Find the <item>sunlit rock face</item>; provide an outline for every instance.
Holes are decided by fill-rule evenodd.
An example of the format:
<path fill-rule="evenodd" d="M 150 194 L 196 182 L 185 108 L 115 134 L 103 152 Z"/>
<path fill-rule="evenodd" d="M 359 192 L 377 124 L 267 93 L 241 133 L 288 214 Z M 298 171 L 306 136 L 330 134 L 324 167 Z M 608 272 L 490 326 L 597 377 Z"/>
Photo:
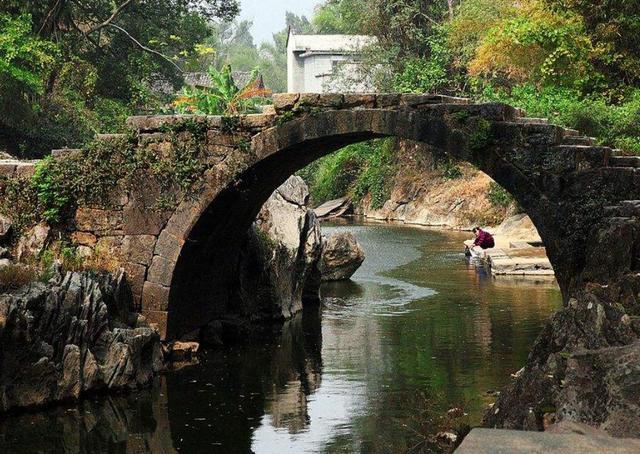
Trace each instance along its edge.
<path fill-rule="evenodd" d="M 365 258 L 364 251 L 352 233 L 348 232 L 342 232 L 333 235 L 328 238 L 323 246 L 320 267 L 323 281 L 332 281 L 349 280 L 361 265 Z"/>
<path fill-rule="evenodd" d="M 35 282 L 14 293 L 0 296 L 0 412 L 15 408 L 36 406 L 64 400 L 77 399 L 84 393 L 101 389 L 136 388 L 146 385 L 163 366 L 159 334 L 148 327 L 138 315 L 129 312 L 131 297 L 122 272 L 115 276 L 82 272 L 56 276 L 47 284 Z"/>
<path fill-rule="evenodd" d="M 307 186 L 300 177 L 292 176 L 274 192 L 261 209 L 254 224 L 247 234 L 247 238 L 241 250 L 238 271 L 239 282 L 235 299 L 230 308 L 237 315 L 254 320 L 261 319 L 282 320 L 290 317 L 301 310 L 303 301 L 319 301 L 320 276 L 318 266 L 322 245 L 322 238 L 319 224 L 312 210 L 308 209 L 306 205 L 309 195 Z"/>

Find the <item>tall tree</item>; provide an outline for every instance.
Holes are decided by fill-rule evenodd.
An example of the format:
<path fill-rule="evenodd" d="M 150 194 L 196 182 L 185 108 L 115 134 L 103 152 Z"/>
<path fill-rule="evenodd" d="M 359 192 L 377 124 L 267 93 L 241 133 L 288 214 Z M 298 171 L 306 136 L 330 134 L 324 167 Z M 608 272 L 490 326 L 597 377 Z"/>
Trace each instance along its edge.
<path fill-rule="evenodd" d="M 17 128 L 0 118 L 0 127 L 5 138 L 10 137 L 8 148 L 14 149 L 19 145 L 31 152 L 46 152 L 48 148 L 65 145 L 74 146 L 105 125 L 117 125 L 126 114 L 152 107 L 155 97 L 153 87 L 179 86 L 181 79 L 181 65 L 197 51 L 196 46 L 210 34 L 207 22 L 214 19 L 231 20 L 239 11 L 237 0 L 0 0 L 0 10 L 12 18 L 29 17 L 31 21 L 30 36 L 56 44 L 59 54 L 43 78 L 44 91 L 29 100 L 36 115 L 29 115 L 30 126 Z"/>

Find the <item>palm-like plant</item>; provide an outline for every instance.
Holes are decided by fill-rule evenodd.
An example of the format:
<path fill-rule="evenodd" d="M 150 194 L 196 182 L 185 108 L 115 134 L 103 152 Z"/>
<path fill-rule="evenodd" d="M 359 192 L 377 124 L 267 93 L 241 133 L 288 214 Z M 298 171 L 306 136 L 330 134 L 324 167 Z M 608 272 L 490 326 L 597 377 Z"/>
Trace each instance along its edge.
<path fill-rule="evenodd" d="M 242 88 L 238 88 L 233 78 L 231 67 L 227 64 L 219 71 L 212 66 L 208 70 L 211 81 L 211 87 L 185 87 L 174 101 L 174 106 L 179 113 L 190 113 L 212 115 L 234 115 L 257 112 L 259 103 L 264 102 L 264 98 L 269 95 L 270 91 L 260 87 L 258 70 L 254 69 L 249 82 Z"/>

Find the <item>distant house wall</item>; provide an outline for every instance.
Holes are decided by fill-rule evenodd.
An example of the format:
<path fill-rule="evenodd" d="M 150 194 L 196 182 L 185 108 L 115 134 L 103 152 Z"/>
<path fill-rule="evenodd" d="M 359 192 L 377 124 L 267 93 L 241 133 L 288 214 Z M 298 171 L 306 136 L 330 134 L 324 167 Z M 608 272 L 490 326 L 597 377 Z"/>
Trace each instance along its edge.
<path fill-rule="evenodd" d="M 305 72 L 303 59 L 298 57 L 294 51 L 295 47 L 295 40 L 291 39 L 291 34 L 287 48 L 287 92 L 304 92 L 304 76 Z"/>
<path fill-rule="evenodd" d="M 350 92 L 373 92 L 373 87 L 361 78 L 358 73 L 361 47 L 372 42 L 374 38 L 366 36 L 336 35 L 296 35 L 290 31 L 287 47 L 287 82 L 288 92 L 302 92 L 323 93 L 335 91 Z"/>

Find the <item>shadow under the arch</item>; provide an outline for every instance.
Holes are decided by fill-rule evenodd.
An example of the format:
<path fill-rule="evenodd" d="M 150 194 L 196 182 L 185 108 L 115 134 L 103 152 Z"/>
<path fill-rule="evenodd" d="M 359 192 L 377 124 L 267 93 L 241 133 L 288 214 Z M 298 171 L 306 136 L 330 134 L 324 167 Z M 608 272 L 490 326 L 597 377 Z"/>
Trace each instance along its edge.
<path fill-rule="evenodd" d="M 247 236 L 247 232 L 265 201 L 287 178 L 317 159 L 350 144 L 381 137 L 371 133 L 339 135 L 305 143 L 299 146 L 283 150 L 262 160 L 241 174 L 221 191 L 203 212 L 189 234 L 176 264 L 169 296 L 168 338 L 178 338 L 199 329 L 213 321 L 228 320 L 234 323 L 239 319 L 259 319 L 259 314 L 245 314 L 238 298 L 238 284 L 237 273 L 240 249 Z M 283 322 L 278 320 L 258 320 L 264 322 Z"/>

